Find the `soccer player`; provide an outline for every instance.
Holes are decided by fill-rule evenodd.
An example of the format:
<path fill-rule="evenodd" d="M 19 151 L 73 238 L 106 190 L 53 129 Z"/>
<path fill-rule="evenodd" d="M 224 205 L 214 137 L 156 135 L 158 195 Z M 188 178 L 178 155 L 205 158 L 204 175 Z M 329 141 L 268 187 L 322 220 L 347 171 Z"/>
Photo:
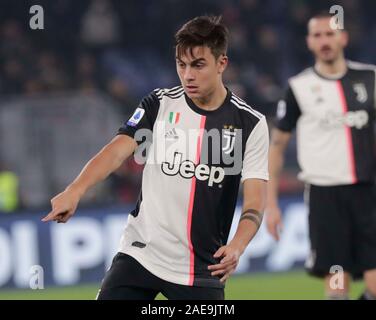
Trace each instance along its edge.
<path fill-rule="evenodd" d="M 347 299 L 348 295 L 350 276 L 357 277 L 364 276 L 366 290 L 361 298 L 368 299 L 376 299 L 376 217 L 374 209 L 375 150 L 374 135 L 375 113 L 375 67 L 345 60 L 344 49 L 349 41 L 347 31 L 332 28 L 330 14 L 320 14 L 310 19 L 308 25 L 307 45 L 315 58 L 315 65 L 290 79 L 285 99 L 279 102 L 275 127 L 272 132 L 269 162 L 270 178 L 267 201 L 267 228 L 277 241 L 281 230 L 281 214 L 278 204 L 278 179 L 283 166 L 284 152 L 294 128 L 296 127 L 298 160 L 301 170 L 299 176 L 306 184 L 306 192 L 309 209 L 309 229 L 311 245 L 311 252 L 306 262 L 306 267 L 310 274 L 324 278 L 327 299 Z M 344 284 L 342 289 L 340 278 L 336 281 L 332 276 L 334 271 L 338 272 L 337 265 L 344 269 Z"/>
<path fill-rule="evenodd" d="M 119 130 L 117 136 L 86 165 L 80 174 L 66 190 L 52 199 L 52 210 L 42 221 L 66 222 L 74 213 L 80 199 L 89 188 L 109 175 L 142 144 L 145 131 L 152 131 L 152 139 L 143 173 L 141 194 L 135 209 L 130 213 L 127 226 L 121 240 L 120 249 L 103 281 L 98 299 L 153 299 L 160 292 L 170 299 L 224 299 L 224 285 L 226 280 L 235 269 L 242 253 L 259 228 L 266 200 L 266 183 L 268 179 L 268 150 L 269 140 L 267 124 L 264 116 L 255 110 L 223 85 L 222 76 L 228 63 L 227 51 L 228 31 L 219 18 L 204 16 L 188 21 L 176 34 L 176 66 L 181 85 L 170 89 L 156 89 L 143 99 L 132 116 Z M 227 242 L 236 203 L 240 181 L 243 183 L 243 209 L 236 233 L 231 241 Z"/>

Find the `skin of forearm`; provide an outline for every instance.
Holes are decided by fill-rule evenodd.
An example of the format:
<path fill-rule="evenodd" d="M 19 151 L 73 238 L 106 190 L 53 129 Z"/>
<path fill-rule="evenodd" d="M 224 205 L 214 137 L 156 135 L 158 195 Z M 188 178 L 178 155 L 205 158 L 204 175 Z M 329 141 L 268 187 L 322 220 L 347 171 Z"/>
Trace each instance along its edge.
<path fill-rule="evenodd" d="M 67 190 L 71 190 L 75 192 L 79 197 L 83 196 L 89 188 L 108 177 L 112 172 L 116 170 L 131 153 L 131 151 L 129 155 L 120 154 L 113 145 L 110 144 L 106 146 L 96 155 L 88 162 L 77 177 L 67 188 Z"/>
<path fill-rule="evenodd" d="M 290 139 L 291 139 L 291 133 L 278 130 L 273 128 L 271 136 L 271 142 L 269 150 L 269 171 L 270 179 L 268 183 L 267 190 L 267 206 L 270 207 L 278 206 L 278 197 L 279 181 L 280 175 L 284 165 L 284 154 Z"/>
<path fill-rule="evenodd" d="M 239 249 L 241 254 L 243 253 L 245 249 L 258 231 L 258 229 L 255 223 L 249 220 L 245 219 L 244 219 L 239 222 L 239 223 L 235 234 L 233 238 L 230 242 L 229 244 L 234 246 L 238 248 Z"/>
<path fill-rule="evenodd" d="M 245 249 L 256 234 L 259 228 L 255 222 L 247 219 L 240 220 L 235 234 L 233 238 L 230 242 L 230 245 L 233 245 L 239 248 L 240 252 L 243 253 Z M 260 196 L 244 203 L 242 212 L 243 212 L 249 209 L 253 209 L 261 214 L 260 219 L 260 224 L 262 221 L 262 215 L 265 205 L 264 197 Z"/>
<path fill-rule="evenodd" d="M 284 165 L 284 158 L 283 151 L 280 147 L 271 145 L 270 149 L 269 158 L 269 169 L 270 179 L 268 183 L 267 200 L 268 206 L 272 206 L 277 204 L 278 195 L 279 181 L 280 175 Z"/>

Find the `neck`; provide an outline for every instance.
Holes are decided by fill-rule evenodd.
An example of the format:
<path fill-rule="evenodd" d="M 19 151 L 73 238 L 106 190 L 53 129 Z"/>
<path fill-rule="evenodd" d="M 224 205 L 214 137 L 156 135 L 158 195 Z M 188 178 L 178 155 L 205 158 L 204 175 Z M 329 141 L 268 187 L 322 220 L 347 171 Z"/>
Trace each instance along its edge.
<path fill-rule="evenodd" d="M 347 66 L 346 61 L 342 55 L 341 57 L 333 61 L 329 62 L 320 61 L 316 61 L 315 68 L 319 74 L 329 78 L 338 78 L 342 76 L 346 73 L 347 69 Z"/>
<path fill-rule="evenodd" d="M 213 111 L 218 108 L 222 105 L 227 95 L 227 91 L 223 83 L 221 83 L 221 85 L 213 91 L 209 93 L 205 96 L 200 98 L 192 99 L 193 102 L 200 108 L 207 111 Z"/>

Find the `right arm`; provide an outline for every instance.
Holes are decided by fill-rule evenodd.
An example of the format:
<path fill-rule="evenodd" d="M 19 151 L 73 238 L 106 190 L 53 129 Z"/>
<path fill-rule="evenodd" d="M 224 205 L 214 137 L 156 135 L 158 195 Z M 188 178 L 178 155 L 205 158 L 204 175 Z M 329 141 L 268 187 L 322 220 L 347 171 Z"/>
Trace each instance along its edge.
<path fill-rule="evenodd" d="M 138 145 L 135 139 L 136 132 L 140 129 L 145 129 L 152 130 L 159 108 L 159 99 L 155 92 L 154 92 L 143 98 L 133 114 L 124 124 L 119 130 L 117 136 L 109 143 L 96 155 L 88 162 L 74 181 L 61 193 L 56 196 L 51 200 L 52 210 L 42 221 L 49 221 L 66 222 L 74 213 L 80 200 L 89 188 L 108 177 L 114 171 L 130 156 L 133 154 Z"/>
<path fill-rule="evenodd" d="M 273 128 L 271 136 L 271 142 L 269 150 L 269 169 L 270 179 L 267 185 L 267 192 L 266 221 L 268 230 L 275 239 L 279 241 L 279 232 L 282 226 L 281 211 L 278 204 L 278 196 L 279 180 L 280 174 L 283 168 L 284 160 L 284 154 L 289 141 L 291 137 L 291 133 L 282 131 L 276 128 Z"/>
<path fill-rule="evenodd" d="M 278 204 L 278 191 L 280 174 L 283 168 L 285 151 L 297 122 L 301 114 L 300 109 L 292 89 L 289 86 L 283 100 L 278 103 L 276 123 L 271 135 L 271 142 L 269 152 L 269 169 L 270 179 L 268 185 L 267 192 L 266 221 L 268 230 L 273 237 L 277 240 L 279 240 L 279 234 L 282 228 L 281 211 Z"/>
<path fill-rule="evenodd" d="M 71 184 L 61 193 L 56 196 L 51 200 L 52 210 L 42 221 L 46 222 L 51 220 L 65 223 L 74 213 L 80 200 L 89 188 L 93 186 L 107 177 L 121 165 L 127 158 L 133 154 L 137 146 L 136 140 L 126 135 L 118 135 L 109 143 L 85 165 L 81 172 Z"/>

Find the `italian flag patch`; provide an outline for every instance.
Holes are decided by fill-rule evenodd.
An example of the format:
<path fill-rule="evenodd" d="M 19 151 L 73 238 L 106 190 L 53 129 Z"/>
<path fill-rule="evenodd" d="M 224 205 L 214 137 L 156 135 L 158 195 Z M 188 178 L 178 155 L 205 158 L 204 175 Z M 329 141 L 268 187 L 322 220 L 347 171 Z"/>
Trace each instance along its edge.
<path fill-rule="evenodd" d="M 180 116 L 180 112 L 170 112 L 169 115 L 169 123 L 173 124 L 177 124 L 179 122 Z"/>

